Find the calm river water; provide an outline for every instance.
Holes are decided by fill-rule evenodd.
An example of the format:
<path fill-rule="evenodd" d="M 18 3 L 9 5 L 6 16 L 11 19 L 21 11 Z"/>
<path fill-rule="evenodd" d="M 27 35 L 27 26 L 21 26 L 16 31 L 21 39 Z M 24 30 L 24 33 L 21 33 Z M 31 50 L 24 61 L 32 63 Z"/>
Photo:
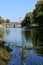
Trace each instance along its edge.
<path fill-rule="evenodd" d="M 11 58 L 8 62 L 7 65 L 43 65 L 43 38 L 43 33 L 42 29 L 38 28 L 40 29 L 34 29 L 36 28 L 32 29 L 16 28 L 5 28 L 5 33 L 3 37 L 3 38 L 6 42 L 6 46 L 7 45 L 11 48 L 12 48 L 11 54 Z M 42 46 L 42 47 L 41 47 L 38 49 L 31 49 L 29 50 L 25 47 L 32 47 L 33 46 Z"/>

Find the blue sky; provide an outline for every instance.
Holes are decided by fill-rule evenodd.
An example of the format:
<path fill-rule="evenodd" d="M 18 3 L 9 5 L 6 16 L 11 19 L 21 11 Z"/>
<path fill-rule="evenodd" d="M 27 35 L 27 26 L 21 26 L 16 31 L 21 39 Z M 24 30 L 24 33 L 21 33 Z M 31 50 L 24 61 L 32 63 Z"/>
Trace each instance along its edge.
<path fill-rule="evenodd" d="M 19 21 L 19 17 L 25 18 L 24 17 L 27 12 L 33 11 L 34 7 L 35 9 L 35 4 L 36 4 L 38 0 L 0 0 L 0 16 L 1 16 L 6 19 L 10 19 L 10 21 L 16 22 L 14 21 Z"/>

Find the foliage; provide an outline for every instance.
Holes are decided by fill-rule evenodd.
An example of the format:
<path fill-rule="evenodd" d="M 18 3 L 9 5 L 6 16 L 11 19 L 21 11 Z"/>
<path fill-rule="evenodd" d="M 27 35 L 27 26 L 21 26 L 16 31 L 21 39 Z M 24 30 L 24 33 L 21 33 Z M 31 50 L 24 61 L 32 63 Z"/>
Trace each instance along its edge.
<path fill-rule="evenodd" d="M 11 56 L 9 52 L 12 50 L 8 46 L 4 46 L 5 43 L 4 43 L 6 41 L 0 40 L 0 41 L 3 41 L 0 43 L 0 65 L 6 65 L 6 64 L 10 59 Z M 3 43 L 4 43 L 4 44 Z"/>
<path fill-rule="evenodd" d="M 10 23 L 10 20 L 8 19 L 7 18 L 5 22 L 7 23 Z"/>
<path fill-rule="evenodd" d="M 7 50 L 1 47 L 0 48 L 0 65 L 6 65 L 6 62 L 10 59 L 10 55 Z"/>
<path fill-rule="evenodd" d="M 21 24 L 23 26 L 29 27 L 27 26 L 33 26 L 33 24 L 34 24 L 38 26 L 43 26 L 43 1 L 41 0 L 39 0 L 35 6 L 35 10 L 34 8 L 33 12 L 31 12 L 27 13 L 24 19 Z"/>
<path fill-rule="evenodd" d="M 26 26 L 29 27 L 30 25 L 30 21 L 32 13 L 31 12 L 26 14 L 24 19 L 21 24 L 22 26 Z"/>
<path fill-rule="evenodd" d="M 34 22 L 35 23 L 39 24 L 39 26 L 43 26 L 43 1 L 38 1 L 36 5 L 36 7 L 33 12 L 33 16 Z"/>
<path fill-rule="evenodd" d="M 5 21 L 0 15 L 0 24 L 4 23 Z"/>
<path fill-rule="evenodd" d="M 10 23 L 10 21 L 11 20 L 7 19 L 6 20 L 0 16 L 0 24 L 6 23 Z"/>

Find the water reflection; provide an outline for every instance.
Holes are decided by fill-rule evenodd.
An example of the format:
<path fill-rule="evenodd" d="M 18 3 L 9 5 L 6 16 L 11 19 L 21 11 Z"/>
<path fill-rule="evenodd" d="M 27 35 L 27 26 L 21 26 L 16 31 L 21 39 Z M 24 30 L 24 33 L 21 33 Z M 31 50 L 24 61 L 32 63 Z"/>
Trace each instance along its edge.
<path fill-rule="evenodd" d="M 25 37 L 25 39 L 27 42 L 31 41 L 31 30 L 28 29 L 27 31 L 22 31 L 22 33 Z M 25 28 L 25 30 L 26 30 L 26 29 Z"/>
<path fill-rule="evenodd" d="M 25 28 L 25 31 L 22 31 L 22 34 L 24 37 L 22 40 L 23 41 L 25 40 L 23 40 L 25 37 L 26 42 L 26 46 L 27 45 L 27 41 L 28 42 L 32 42 L 32 44 L 30 43 L 30 47 L 31 45 L 38 47 L 36 46 L 40 46 L 40 48 L 39 49 L 35 49 L 35 50 L 39 56 L 40 55 L 43 56 L 43 28 L 32 28 L 34 29 L 26 30 Z M 24 42 L 23 43 L 25 44 Z"/>
<path fill-rule="evenodd" d="M 24 31 L 22 31 L 22 43 L 23 43 L 27 46 L 32 46 L 33 45 L 32 42 L 31 33 L 31 29 L 24 29 Z"/>
<path fill-rule="evenodd" d="M 40 63 L 43 64 L 43 30 L 42 32 L 43 29 L 41 28 L 34 28 L 30 29 L 18 28 L 11 28 L 7 29 L 4 30 L 7 30 L 6 35 L 4 37 L 5 40 L 9 39 L 7 40 L 14 41 L 9 44 L 8 42 L 9 47 L 10 45 L 13 51 L 11 52 L 12 56 L 10 62 L 9 60 L 8 65 L 16 65 L 14 64 L 19 65 L 26 65 L 24 64 L 29 65 L 40 65 Z M 38 47 L 40 48 L 35 48 L 30 50 L 26 48 L 27 46 L 30 47 Z M 8 31 L 9 29 L 9 33 Z M 14 43 L 13 44 L 13 42 L 14 42 Z M 16 42 L 16 43 L 15 44 L 15 42 Z"/>
<path fill-rule="evenodd" d="M 32 41 L 34 46 L 40 46 L 40 48 L 38 49 L 36 49 L 36 53 L 39 55 L 43 56 L 43 28 L 36 28 L 32 30 Z"/>
<path fill-rule="evenodd" d="M 43 46 L 43 29 L 41 28 L 36 28 L 32 30 L 32 34 L 33 36 L 32 35 L 34 45 L 41 46 L 39 45 Z"/>
<path fill-rule="evenodd" d="M 23 44 L 22 44 L 22 59 L 25 59 L 26 60 L 27 59 L 27 56 L 30 56 L 28 58 L 30 58 L 31 57 L 31 60 L 30 61 L 32 61 L 33 65 L 36 64 L 37 65 L 41 64 L 41 65 L 43 64 L 43 60 L 40 59 L 40 62 L 37 60 L 37 61 L 35 61 L 34 57 L 32 58 L 33 55 L 35 56 L 33 51 L 33 54 L 32 53 L 30 54 L 30 52 L 28 53 L 28 55 L 27 54 L 26 51 L 24 47 L 25 47 L 25 42 L 26 42 L 26 46 L 28 44 L 28 42 L 32 42 L 33 46 L 36 46 L 36 47 L 38 46 L 39 47 L 38 49 L 34 49 L 35 53 L 37 53 L 37 56 L 36 57 L 38 58 L 37 56 L 42 56 L 43 57 L 43 28 L 33 28 L 33 29 L 30 29 L 30 30 L 28 29 L 27 30 L 25 29 L 25 31 L 22 31 L 22 42 Z M 31 46 L 31 43 L 30 44 L 29 46 Z M 38 61 L 39 63 L 36 62 Z M 25 62 L 26 64 L 28 64 Z M 24 42 L 24 41 L 26 41 Z M 32 54 L 32 56 L 31 55 Z M 40 47 L 39 46 L 40 46 Z M 34 61 L 33 61 L 34 60 Z M 33 62 L 34 62 L 34 63 Z M 42 63 L 41 62 L 42 62 Z"/>
<path fill-rule="evenodd" d="M 10 30 L 8 29 L 6 29 L 5 32 L 8 36 L 10 34 Z"/>

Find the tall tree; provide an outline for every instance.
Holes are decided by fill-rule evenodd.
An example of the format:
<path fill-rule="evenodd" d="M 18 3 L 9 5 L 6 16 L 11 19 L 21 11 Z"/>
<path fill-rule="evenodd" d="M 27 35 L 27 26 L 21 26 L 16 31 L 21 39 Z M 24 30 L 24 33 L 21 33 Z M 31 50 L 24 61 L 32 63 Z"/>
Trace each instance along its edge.
<path fill-rule="evenodd" d="M 10 20 L 8 19 L 7 18 L 5 22 L 7 23 L 10 23 Z"/>
<path fill-rule="evenodd" d="M 5 21 L 0 15 L 0 24 L 4 23 Z"/>
<path fill-rule="evenodd" d="M 32 19 L 32 13 L 30 12 L 28 13 L 26 13 L 25 17 L 22 22 L 22 24 L 21 22 L 22 26 L 26 26 L 29 27 Z"/>
<path fill-rule="evenodd" d="M 43 1 L 38 1 L 35 7 L 36 7 L 33 12 L 34 23 L 38 23 L 40 25 L 38 26 L 43 26 Z"/>

